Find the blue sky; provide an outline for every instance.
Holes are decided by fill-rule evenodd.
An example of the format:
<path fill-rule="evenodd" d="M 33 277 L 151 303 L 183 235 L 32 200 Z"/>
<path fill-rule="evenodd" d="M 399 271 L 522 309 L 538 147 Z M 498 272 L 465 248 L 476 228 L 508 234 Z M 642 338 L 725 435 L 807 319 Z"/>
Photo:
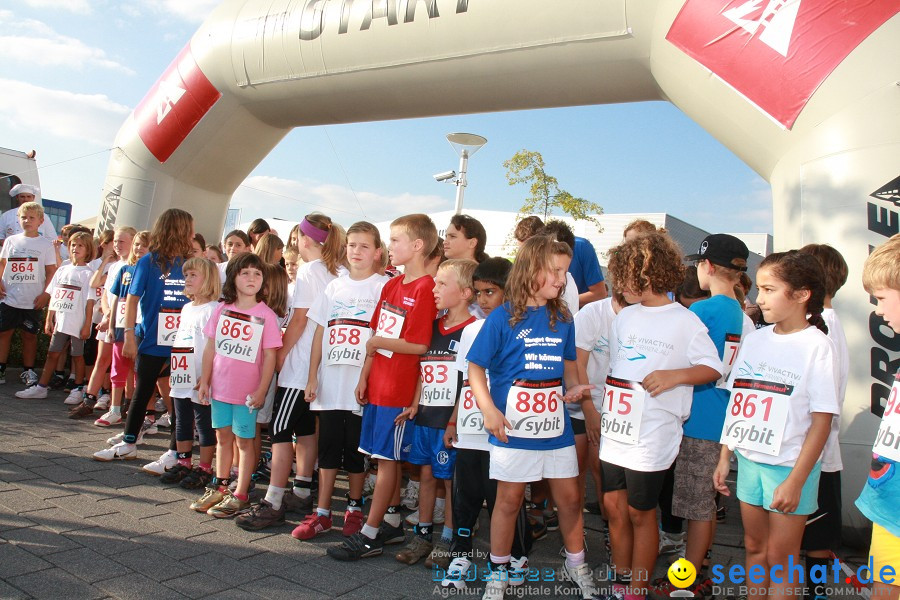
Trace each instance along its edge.
<path fill-rule="evenodd" d="M 432 174 L 457 168 L 458 158 L 444 136 L 459 130 L 484 135 L 489 143 L 470 160 L 466 207 L 517 211 L 527 190 L 507 185 L 502 162 L 522 148 L 542 152 L 547 169 L 567 191 L 601 204 L 606 212 L 667 212 L 711 231 L 772 232 L 771 197 L 768 184 L 704 131 L 667 102 L 653 103 L 554 109 L 329 126 L 294 130 L 254 171 L 235 196 L 234 205 L 243 208 L 243 221 L 259 216 L 276 216 L 292 220 L 318 209 L 346 225 L 361 218 L 384 220 L 412 210 L 433 211 L 453 208 L 455 187 L 434 182 Z M 73 203 L 74 220 L 96 215 L 111 144 L 120 125 L 191 36 L 217 0 L 22 0 L 0 4 L 0 146 L 21 150 L 36 149 L 44 197 Z"/>

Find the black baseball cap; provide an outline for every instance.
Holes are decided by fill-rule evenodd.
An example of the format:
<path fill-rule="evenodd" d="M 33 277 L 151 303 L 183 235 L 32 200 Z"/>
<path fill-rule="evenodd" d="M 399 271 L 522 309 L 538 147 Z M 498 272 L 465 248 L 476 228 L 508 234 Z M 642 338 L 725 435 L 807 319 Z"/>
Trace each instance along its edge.
<path fill-rule="evenodd" d="M 700 246 L 698 253 L 687 256 L 685 260 L 692 261 L 708 260 L 713 264 L 741 271 L 746 271 L 749 251 L 745 243 L 737 237 L 727 234 L 711 234 L 704 239 Z"/>

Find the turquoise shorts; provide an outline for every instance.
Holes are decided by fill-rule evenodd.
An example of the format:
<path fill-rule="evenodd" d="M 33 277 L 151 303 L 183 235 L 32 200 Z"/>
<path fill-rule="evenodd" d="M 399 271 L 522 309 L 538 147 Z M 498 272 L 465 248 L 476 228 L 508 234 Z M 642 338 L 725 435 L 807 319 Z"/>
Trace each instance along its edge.
<path fill-rule="evenodd" d="M 258 410 L 249 410 L 245 404 L 232 404 L 212 399 L 211 407 L 212 428 L 217 429 L 231 427 L 233 434 L 240 438 L 250 439 L 255 438 L 257 430 L 257 416 Z"/>
<path fill-rule="evenodd" d="M 741 501 L 751 505 L 758 506 L 772 512 L 779 512 L 770 508 L 775 490 L 790 474 L 792 467 L 772 465 L 757 463 L 745 458 L 739 451 L 735 453 L 738 459 L 737 498 Z M 817 502 L 821 463 L 816 463 L 802 488 L 800 500 L 798 507 L 792 514 L 807 515 L 814 513 L 818 507 Z"/>

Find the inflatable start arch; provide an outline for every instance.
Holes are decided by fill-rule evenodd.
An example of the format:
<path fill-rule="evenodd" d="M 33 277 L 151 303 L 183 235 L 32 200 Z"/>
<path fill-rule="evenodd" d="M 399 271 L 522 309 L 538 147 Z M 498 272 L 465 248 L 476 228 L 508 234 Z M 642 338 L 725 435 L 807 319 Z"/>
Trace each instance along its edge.
<path fill-rule="evenodd" d="M 678 106 L 773 185 L 776 246 L 783 249 L 824 241 L 841 250 L 851 267 L 850 279 L 836 303 L 846 328 L 853 363 L 842 420 L 845 523 L 859 531 L 866 523 L 851 505 L 866 476 L 871 445 L 900 357 L 900 340 L 877 316 L 859 283 L 861 266 L 870 248 L 900 230 L 900 60 L 900 20 L 897 0 L 567 0 L 225 0 L 210 16 L 120 129 L 110 163 L 101 205 L 100 228 L 110 228 L 118 222 L 146 228 L 168 207 L 192 211 L 203 234 L 218 237 L 232 193 L 265 155 L 294 127 L 454 114 L 665 99 Z"/>

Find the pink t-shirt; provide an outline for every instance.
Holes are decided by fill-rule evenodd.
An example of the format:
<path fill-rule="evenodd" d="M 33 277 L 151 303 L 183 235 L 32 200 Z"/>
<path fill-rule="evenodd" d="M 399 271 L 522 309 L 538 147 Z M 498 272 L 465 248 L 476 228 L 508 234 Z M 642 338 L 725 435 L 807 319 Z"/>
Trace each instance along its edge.
<path fill-rule="evenodd" d="M 260 302 L 250 309 L 238 309 L 232 304 L 219 303 L 202 332 L 215 344 L 216 352 L 214 357 L 210 387 L 210 398 L 230 404 L 245 404 L 247 395 L 253 393 L 259 386 L 265 349 L 280 348 L 282 344 L 282 335 L 276 314 L 267 306 Z"/>

